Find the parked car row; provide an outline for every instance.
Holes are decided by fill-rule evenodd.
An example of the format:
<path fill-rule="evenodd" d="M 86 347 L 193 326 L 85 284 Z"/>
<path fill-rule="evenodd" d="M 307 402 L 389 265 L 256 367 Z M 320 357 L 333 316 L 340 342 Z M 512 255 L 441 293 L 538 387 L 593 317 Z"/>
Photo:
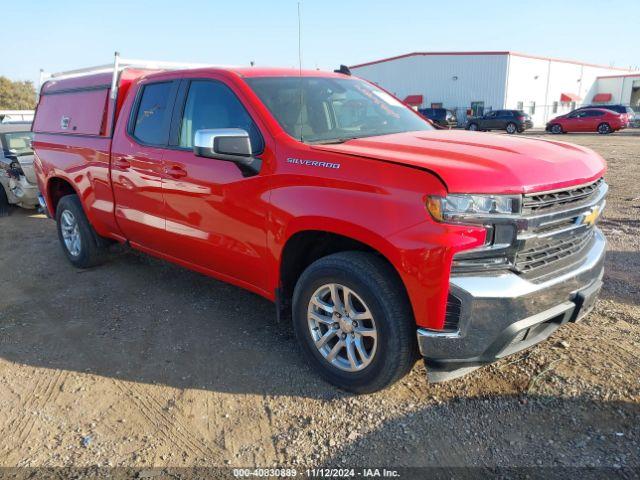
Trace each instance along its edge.
<path fill-rule="evenodd" d="M 597 132 L 601 134 L 606 134 L 615 132 L 625 128 L 640 126 L 640 118 L 631 107 L 624 105 L 587 105 L 574 110 L 566 114 L 554 118 L 547 123 L 546 130 L 552 133 L 585 132 Z M 521 133 L 534 126 L 531 116 L 523 111 L 518 109 L 512 110 L 507 109 L 491 110 L 480 115 L 468 117 L 463 123 L 459 123 L 454 111 L 442 107 L 438 108 L 421 108 L 417 110 L 420 115 L 427 119 L 437 128 L 452 128 L 463 127 L 468 130 L 475 131 L 482 131 L 503 130 L 510 134 Z"/>

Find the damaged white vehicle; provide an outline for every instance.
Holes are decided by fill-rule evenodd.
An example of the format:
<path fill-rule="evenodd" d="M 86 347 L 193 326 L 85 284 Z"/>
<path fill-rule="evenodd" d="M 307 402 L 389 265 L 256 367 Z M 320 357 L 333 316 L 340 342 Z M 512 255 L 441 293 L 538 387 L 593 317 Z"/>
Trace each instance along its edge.
<path fill-rule="evenodd" d="M 0 216 L 8 216 L 10 204 L 24 208 L 31 209 L 37 208 L 39 204 L 39 194 L 33 167 L 33 152 L 31 144 L 33 136 L 30 123 L 9 123 L 0 125 Z"/>

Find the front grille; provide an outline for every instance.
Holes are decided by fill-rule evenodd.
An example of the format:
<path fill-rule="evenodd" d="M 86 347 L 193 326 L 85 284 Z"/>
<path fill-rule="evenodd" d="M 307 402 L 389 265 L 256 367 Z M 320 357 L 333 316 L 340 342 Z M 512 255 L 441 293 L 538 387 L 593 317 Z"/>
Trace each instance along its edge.
<path fill-rule="evenodd" d="M 590 184 L 573 189 L 551 192 L 525 195 L 523 201 L 523 214 L 544 213 L 555 209 L 570 208 L 576 204 L 588 201 L 593 196 L 597 193 L 604 180 L 602 178 Z"/>
<path fill-rule="evenodd" d="M 502 219 L 493 225 L 494 233 L 501 229 L 505 232 L 510 231 L 512 240 L 496 242 L 494 236 L 487 245 L 473 250 L 457 253 L 452 264 L 452 273 L 457 275 L 481 271 L 485 272 L 508 269 L 535 283 L 541 282 L 574 268 L 584 259 L 596 239 L 594 223 L 599 213 L 603 210 L 608 187 L 602 178 L 590 184 L 565 190 L 524 195 L 522 199 L 522 214 L 512 218 Z M 500 238 L 510 238 L 506 234 Z M 488 217 L 482 220 L 490 221 Z"/>
<path fill-rule="evenodd" d="M 594 234 L 594 230 L 590 228 L 579 231 L 573 232 L 569 235 L 565 235 L 559 238 L 553 237 L 538 241 L 534 245 L 526 247 L 522 250 L 517 252 L 515 265 L 517 269 L 525 274 L 544 267 L 561 260 L 568 260 L 575 256 L 579 255 L 582 251 L 590 242 Z"/>
<path fill-rule="evenodd" d="M 461 300 L 457 297 L 449 293 L 447 299 L 445 321 L 444 325 L 444 329 L 453 331 L 458 329 L 458 327 L 462 311 L 462 304 Z"/>

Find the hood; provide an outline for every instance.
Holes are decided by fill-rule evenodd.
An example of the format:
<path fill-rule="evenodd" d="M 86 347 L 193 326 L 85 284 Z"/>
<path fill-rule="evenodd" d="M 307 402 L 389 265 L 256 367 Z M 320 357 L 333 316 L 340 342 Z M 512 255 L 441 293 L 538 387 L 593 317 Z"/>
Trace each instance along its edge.
<path fill-rule="evenodd" d="M 357 156 L 422 168 L 432 172 L 444 182 L 450 193 L 488 193 L 501 194 L 524 193 L 565 188 L 594 181 L 605 173 L 606 165 L 602 157 L 590 150 L 576 145 L 557 141 L 477 132 L 446 130 L 436 130 L 423 132 L 412 132 L 357 139 L 334 145 L 314 145 L 314 149 Z"/>

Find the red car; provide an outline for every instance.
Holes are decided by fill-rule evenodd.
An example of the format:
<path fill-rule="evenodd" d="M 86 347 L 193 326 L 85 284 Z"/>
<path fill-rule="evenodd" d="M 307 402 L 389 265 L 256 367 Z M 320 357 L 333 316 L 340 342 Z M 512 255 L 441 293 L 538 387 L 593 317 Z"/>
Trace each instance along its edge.
<path fill-rule="evenodd" d="M 597 132 L 601 134 L 608 134 L 626 128 L 629 122 L 626 114 L 622 114 L 603 108 L 591 108 L 578 110 L 562 116 L 557 117 L 548 122 L 546 126 L 546 130 L 556 134 L 572 132 Z"/>
<path fill-rule="evenodd" d="M 88 268 L 106 260 L 109 243 L 117 242 L 242 287 L 275 302 L 279 320 L 292 322 L 299 346 L 319 374 L 341 388 L 357 392 L 374 392 L 400 379 L 422 355 L 432 382 L 452 378 L 543 341 L 563 324 L 579 320 L 590 311 L 602 283 L 605 239 L 595 224 L 606 200 L 605 161 L 594 151 L 575 145 L 462 131 L 437 130 L 392 95 L 342 69 L 337 73 L 264 68 L 216 68 L 182 69 L 154 64 L 161 71 L 128 67 L 121 60 L 111 72 L 78 72 L 57 76 L 43 85 L 33 128 L 38 183 L 51 216 L 55 218 L 62 250 L 74 267 Z"/>

